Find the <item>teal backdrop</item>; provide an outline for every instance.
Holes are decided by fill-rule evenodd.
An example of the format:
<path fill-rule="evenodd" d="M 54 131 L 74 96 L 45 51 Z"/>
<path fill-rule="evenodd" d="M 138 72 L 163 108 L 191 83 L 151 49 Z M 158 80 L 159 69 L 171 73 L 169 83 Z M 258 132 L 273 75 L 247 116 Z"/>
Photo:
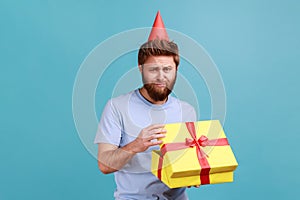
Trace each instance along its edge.
<path fill-rule="evenodd" d="M 296 0 L 281 1 L 277 0 L 225 1 L 218 0 L 210 1 L 199 0 L 189 1 L 169 0 L 153 1 L 129 0 L 125 1 L 77 0 L 30 0 L 26 1 L 0 0 L 0 169 L 0 200 L 36 199 L 51 200 L 112 199 L 115 186 L 113 175 L 102 175 L 98 169 L 96 160 L 85 148 L 77 132 L 72 113 L 72 92 L 77 72 L 85 58 L 97 45 L 113 35 L 128 30 L 152 25 L 156 13 L 159 9 L 167 28 L 184 33 L 202 45 L 217 65 L 223 80 L 227 97 L 226 105 L 227 109 L 224 127 L 239 163 L 233 183 L 204 186 L 188 189 L 190 200 L 209 199 L 251 200 L 256 199 L 297 199 L 300 175 L 299 145 L 300 137 L 299 125 L 300 97 L 299 89 L 300 59 L 300 2 Z M 99 119 L 104 105 L 109 96 L 96 94 L 96 111 Z M 119 59 L 128 66 L 134 66 L 137 60 L 135 52 Z M 108 89 L 118 79 L 106 79 Z M 110 68 L 110 74 L 119 72 L 118 66 Z M 208 118 L 209 110 L 204 110 L 203 119 Z M 205 96 L 204 105 L 209 104 L 209 96 Z"/>

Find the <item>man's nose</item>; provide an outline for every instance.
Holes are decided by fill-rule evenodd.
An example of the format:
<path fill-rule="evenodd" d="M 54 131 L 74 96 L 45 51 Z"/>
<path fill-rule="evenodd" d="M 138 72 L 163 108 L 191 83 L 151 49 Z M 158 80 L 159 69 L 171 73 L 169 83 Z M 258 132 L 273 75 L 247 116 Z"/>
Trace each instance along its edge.
<path fill-rule="evenodd" d="M 157 79 L 162 80 L 165 78 L 165 74 L 161 68 L 159 71 L 158 69 L 157 78 Z"/>

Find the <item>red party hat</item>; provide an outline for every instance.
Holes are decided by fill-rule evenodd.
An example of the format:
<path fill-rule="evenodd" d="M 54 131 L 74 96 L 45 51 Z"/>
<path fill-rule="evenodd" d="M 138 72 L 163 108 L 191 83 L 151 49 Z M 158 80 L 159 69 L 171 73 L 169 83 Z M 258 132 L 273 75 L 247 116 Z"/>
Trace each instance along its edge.
<path fill-rule="evenodd" d="M 150 41 L 156 39 L 168 40 L 169 42 L 169 38 L 167 33 L 162 19 L 160 13 L 160 11 L 158 11 L 155 19 L 153 25 L 151 32 L 149 36 L 148 41 Z"/>

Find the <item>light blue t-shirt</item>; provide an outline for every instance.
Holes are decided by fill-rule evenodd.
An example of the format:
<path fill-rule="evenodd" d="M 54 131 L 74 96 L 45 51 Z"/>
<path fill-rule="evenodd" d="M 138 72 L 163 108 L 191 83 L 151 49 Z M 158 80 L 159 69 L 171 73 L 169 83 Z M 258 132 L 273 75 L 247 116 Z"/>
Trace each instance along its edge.
<path fill-rule="evenodd" d="M 169 95 L 168 99 L 163 105 L 155 105 L 146 100 L 137 89 L 129 93 L 110 100 L 105 107 L 100 121 L 94 143 L 107 143 L 122 147 L 131 142 L 135 139 L 143 128 L 153 124 L 165 124 L 192 121 L 196 121 L 196 114 L 194 108 L 189 104 Z M 115 180 L 117 187 L 114 194 L 115 199 L 181 199 L 187 199 L 185 192 L 185 188 L 170 189 L 156 177 L 151 172 L 151 151 L 159 149 L 159 146 L 154 146 L 143 152 L 139 153 L 134 156 L 120 171 L 114 172 Z"/>

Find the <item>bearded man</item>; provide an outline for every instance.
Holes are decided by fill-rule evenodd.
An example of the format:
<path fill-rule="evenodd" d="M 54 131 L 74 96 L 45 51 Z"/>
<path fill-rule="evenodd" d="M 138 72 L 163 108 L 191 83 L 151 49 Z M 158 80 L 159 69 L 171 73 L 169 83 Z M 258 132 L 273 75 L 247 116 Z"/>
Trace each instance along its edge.
<path fill-rule="evenodd" d="M 170 95 L 175 84 L 180 58 L 177 44 L 169 40 L 164 27 L 157 28 L 157 24 L 164 25 L 158 12 L 149 40 L 141 46 L 138 53 L 138 66 L 142 77 L 143 85 L 142 87 L 126 94 L 109 100 L 104 109 L 101 118 L 95 140 L 98 145 L 98 165 L 100 170 L 105 174 L 114 173 L 116 185 L 117 186 L 114 195 L 115 199 L 166 199 L 183 200 L 188 199 L 184 188 L 179 188 L 171 189 L 154 176 L 151 172 L 151 150 L 159 150 L 159 146 L 162 142 L 158 139 L 165 137 L 166 131 L 163 124 L 192 121 L 196 121 L 196 114 L 194 108 L 190 105 Z"/>

